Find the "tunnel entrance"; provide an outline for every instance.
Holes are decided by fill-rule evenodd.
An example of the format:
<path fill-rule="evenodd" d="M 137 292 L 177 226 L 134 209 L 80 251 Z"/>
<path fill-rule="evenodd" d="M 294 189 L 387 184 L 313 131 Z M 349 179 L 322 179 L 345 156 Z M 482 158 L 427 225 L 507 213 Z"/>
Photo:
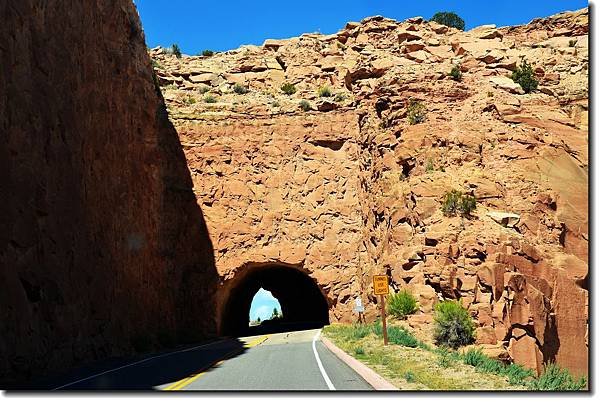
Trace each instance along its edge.
<path fill-rule="evenodd" d="M 321 327 L 329 323 L 328 304 L 316 281 L 298 268 L 284 265 L 269 264 L 247 267 L 239 274 L 240 278 L 234 278 L 229 291 L 227 300 L 221 314 L 221 334 L 226 335 L 233 335 L 237 336 L 271 332 L 280 332 Z M 254 297 L 261 288 L 269 292 L 280 302 L 282 317 L 276 320 L 270 320 L 260 325 L 249 326 L 249 317 L 251 304 Z"/>

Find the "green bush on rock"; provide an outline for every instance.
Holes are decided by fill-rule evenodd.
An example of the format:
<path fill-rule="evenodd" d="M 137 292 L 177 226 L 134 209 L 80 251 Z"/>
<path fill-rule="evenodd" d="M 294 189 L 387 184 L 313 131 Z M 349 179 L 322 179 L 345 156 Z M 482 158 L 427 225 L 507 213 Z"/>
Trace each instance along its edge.
<path fill-rule="evenodd" d="M 417 310 L 417 301 L 415 297 L 407 290 L 401 290 L 400 292 L 392 294 L 388 297 L 388 301 L 387 310 L 389 314 L 399 319 L 405 319 L 409 315 L 415 313 Z"/>
<path fill-rule="evenodd" d="M 474 341 L 475 326 L 472 319 L 467 310 L 457 301 L 443 301 L 435 304 L 434 321 L 434 339 L 437 344 L 455 349 L 459 347 L 473 343 Z"/>
<path fill-rule="evenodd" d="M 517 83 L 521 86 L 525 93 L 529 93 L 536 89 L 538 85 L 538 81 L 535 77 L 534 71 L 532 66 L 523 58 L 520 66 L 512 73 L 511 77 L 513 81 Z"/>

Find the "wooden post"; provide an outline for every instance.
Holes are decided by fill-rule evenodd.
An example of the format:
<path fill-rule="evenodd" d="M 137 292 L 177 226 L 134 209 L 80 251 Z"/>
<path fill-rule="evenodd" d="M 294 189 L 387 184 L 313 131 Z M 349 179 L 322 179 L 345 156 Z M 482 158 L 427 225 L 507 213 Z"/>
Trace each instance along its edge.
<path fill-rule="evenodd" d="M 384 346 L 387 346 L 388 344 L 387 323 L 386 322 L 385 299 L 385 296 L 381 294 L 381 307 L 382 327 L 384 343 Z"/>

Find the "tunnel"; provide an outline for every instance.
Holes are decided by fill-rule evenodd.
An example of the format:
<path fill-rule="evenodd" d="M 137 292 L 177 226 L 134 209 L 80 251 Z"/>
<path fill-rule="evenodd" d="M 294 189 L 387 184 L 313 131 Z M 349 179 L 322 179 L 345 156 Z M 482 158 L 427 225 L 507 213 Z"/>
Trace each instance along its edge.
<path fill-rule="evenodd" d="M 270 332 L 280 332 L 321 327 L 329 323 L 328 304 L 326 299 L 318 285 L 314 279 L 297 267 L 275 264 L 263 264 L 245 267 L 231 282 L 227 299 L 221 314 L 221 334 L 236 336 Z M 275 323 L 261 325 L 262 328 L 249 328 L 249 313 L 253 297 L 260 288 L 269 291 L 280 302 L 283 318 Z"/>

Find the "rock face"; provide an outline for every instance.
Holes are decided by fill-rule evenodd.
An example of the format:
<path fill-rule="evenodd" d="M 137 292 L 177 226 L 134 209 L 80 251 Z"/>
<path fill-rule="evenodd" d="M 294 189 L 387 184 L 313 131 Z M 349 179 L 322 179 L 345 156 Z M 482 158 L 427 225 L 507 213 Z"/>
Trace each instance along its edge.
<path fill-rule="evenodd" d="M 1 2 L 2 25 L 0 29 L 0 104 L 0 194 L 2 209 L 0 216 L 0 383 L 3 388 L 35 376 L 57 373 L 69 367 L 112 356 L 122 356 L 216 335 L 213 301 L 217 280 L 212 250 L 201 211 L 192 192 L 192 183 L 177 134 L 167 117 L 165 106 L 154 78 L 137 14 L 130 0 L 68 1 L 47 3 L 29 0 Z"/>
<path fill-rule="evenodd" d="M 402 22 L 375 16 L 353 24 L 332 35 L 307 34 L 287 40 L 267 40 L 263 46 L 249 46 L 208 57 L 174 57 L 157 48 L 151 51 L 168 107 L 184 148 L 198 203 L 203 208 L 215 250 L 216 266 L 225 290 L 241 271 L 254 264 L 278 263 L 299 267 L 314 279 L 329 302 L 331 321 L 352 321 L 352 298 L 359 293 L 367 301 L 367 317 L 378 314 L 370 283 L 372 273 L 388 273 L 394 289 L 407 287 L 420 297 L 422 318 L 409 321 L 415 325 L 429 325 L 433 304 L 442 298 L 461 298 L 478 324 L 478 342 L 508 358 L 539 370 L 544 362 L 555 361 L 577 374 L 587 374 L 588 154 L 588 26 L 587 9 L 532 21 L 529 25 L 504 28 L 485 26 L 466 33 L 415 18 Z M 443 216 L 440 209 L 444 194 L 454 188 L 477 198 L 477 208 L 470 219 Z M 528 95 L 508 77 L 523 57 L 533 64 L 540 90 Z M 416 125 L 408 123 L 409 106 L 418 100 L 425 108 Z M 454 64 L 461 67 L 462 81 L 454 81 L 448 75 Z M 283 83 L 294 84 L 296 92 L 288 96 L 280 89 Z M 328 86 L 332 96 L 319 96 L 318 89 Z M 225 302 L 226 290 L 217 299 L 218 311 Z"/>

